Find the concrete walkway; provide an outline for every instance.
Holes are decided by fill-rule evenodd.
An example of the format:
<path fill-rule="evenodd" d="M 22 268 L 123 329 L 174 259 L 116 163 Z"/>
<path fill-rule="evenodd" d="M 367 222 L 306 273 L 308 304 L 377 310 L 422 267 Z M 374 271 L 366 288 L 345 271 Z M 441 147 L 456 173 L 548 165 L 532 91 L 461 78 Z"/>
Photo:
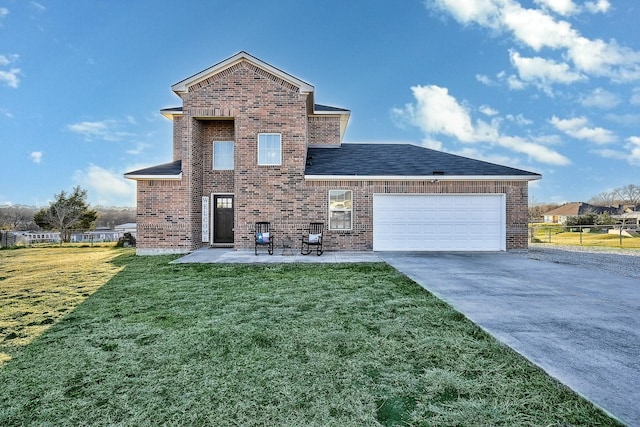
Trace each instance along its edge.
<path fill-rule="evenodd" d="M 508 253 L 376 253 L 385 261 L 455 308 L 496 338 L 518 352 L 554 377 L 616 418 L 630 426 L 640 426 L 640 280 L 634 278 L 563 264 L 534 260 Z"/>
<path fill-rule="evenodd" d="M 235 263 L 248 264 L 271 263 L 349 263 L 372 262 L 385 262 L 376 255 L 376 253 L 367 252 L 326 251 L 320 256 L 316 255 L 315 251 L 308 255 L 301 255 L 298 249 L 289 249 L 283 250 L 282 248 L 274 249 L 273 255 L 269 255 L 265 248 L 259 248 L 257 257 L 253 250 L 242 250 L 207 248 L 203 248 L 195 251 L 172 262 L 175 263 Z"/>

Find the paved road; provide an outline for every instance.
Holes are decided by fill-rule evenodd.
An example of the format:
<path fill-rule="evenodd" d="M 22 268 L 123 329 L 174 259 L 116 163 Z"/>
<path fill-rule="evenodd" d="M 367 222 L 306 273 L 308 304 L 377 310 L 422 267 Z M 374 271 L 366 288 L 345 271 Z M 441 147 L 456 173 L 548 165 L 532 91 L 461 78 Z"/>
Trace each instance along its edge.
<path fill-rule="evenodd" d="M 406 253 L 376 252 L 378 256 L 454 307 L 495 337 L 521 354 L 569 387 L 629 426 L 640 426 L 640 279 L 571 265 L 531 259 L 510 253 Z"/>

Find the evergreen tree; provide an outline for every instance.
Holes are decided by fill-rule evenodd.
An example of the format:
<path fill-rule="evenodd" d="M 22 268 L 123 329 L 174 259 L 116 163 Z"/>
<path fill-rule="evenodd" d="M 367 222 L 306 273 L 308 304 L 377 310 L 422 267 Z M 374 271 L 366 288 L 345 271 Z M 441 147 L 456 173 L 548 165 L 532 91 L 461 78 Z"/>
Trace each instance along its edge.
<path fill-rule="evenodd" d="M 65 191 L 54 195 L 55 201 L 51 202 L 48 208 L 43 208 L 34 215 L 34 221 L 42 228 L 46 230 L 56 230 L 60 232 L 61 239 L 61 243 L 70 241 L 72 230 L 87 230 L 92 228 L 97 218 L 97 212 L 90 209 L 89 204 L 86 202 L 87 192 L 78 186 L 74 188 L 72 193 L 68 195 Z"/>

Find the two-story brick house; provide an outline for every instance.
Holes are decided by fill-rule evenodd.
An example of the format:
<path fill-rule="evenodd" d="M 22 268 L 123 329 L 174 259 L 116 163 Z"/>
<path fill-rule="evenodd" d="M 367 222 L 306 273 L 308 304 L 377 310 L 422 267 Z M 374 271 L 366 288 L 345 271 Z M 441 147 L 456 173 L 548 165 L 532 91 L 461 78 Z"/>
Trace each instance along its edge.
<path fill-rule="evenodd" d="M 258 221 L 270 221 L 279 245 L 287 241 L 296 245 L 310 221 L 325 221 L 324 245 L 327 250 L 506 250 L 527 248 L 527 213 L 528 181 L 541 178 L 538 174 L 449 154 L 407 144 L 342 144 L 350 110 L 316 104 L 313 86 L 244 52 L 233 56 L 172 86 L 173 91 L 182 99 L 182 107 L 161 110 L 173 123 L 173 162 L 127 173 L 126 177 L 137 181 L 137 250 L 139 254 L 183 253 L 207 246 L 225 246 L 240 249 L 252 248 L 254 224 Z"/>

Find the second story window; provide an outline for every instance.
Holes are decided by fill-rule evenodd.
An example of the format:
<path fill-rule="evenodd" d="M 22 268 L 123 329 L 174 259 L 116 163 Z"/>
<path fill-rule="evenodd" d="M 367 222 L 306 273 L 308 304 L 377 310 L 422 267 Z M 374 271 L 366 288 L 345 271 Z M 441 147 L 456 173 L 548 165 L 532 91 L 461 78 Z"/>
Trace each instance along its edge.
<path fill-rule="evenodd" d="M 214 141 L 213 146 L 213 170 L 234 170 L 234 141 Z"/>
<path fill-rule="evenodd" d="M 258 165 L 281 165 L 282 159 L 281 134 L 275 133 L 260 133 L 258 136 Z"/>

